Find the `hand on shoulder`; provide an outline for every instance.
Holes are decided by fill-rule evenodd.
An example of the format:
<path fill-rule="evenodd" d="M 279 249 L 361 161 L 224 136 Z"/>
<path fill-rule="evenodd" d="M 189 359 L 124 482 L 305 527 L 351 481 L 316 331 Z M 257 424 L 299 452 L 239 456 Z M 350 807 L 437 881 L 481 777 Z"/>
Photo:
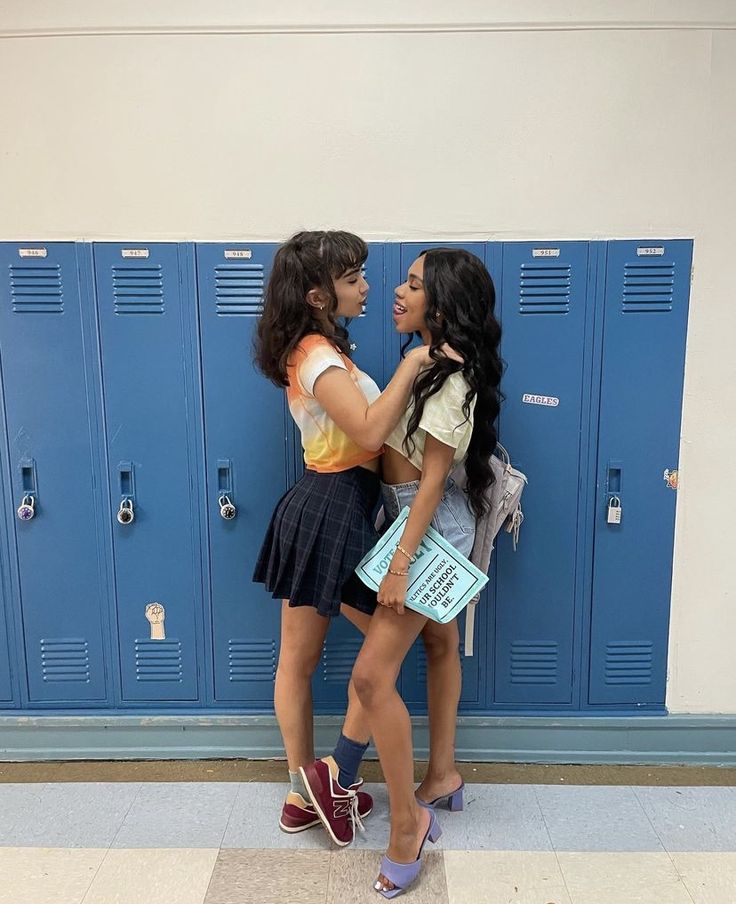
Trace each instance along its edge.
<path fill-rule="evenodd" d="M 429 365 L 434 361 L 430 355 L 430 347 L 423 345 L 413 349 L 408 353 L 407 357 L 414 357 L 421 368 Z M 437 350 L 440 355 L 454 361 L 463 364 L 465 359 L 447 343 L 443 343 Z"/>

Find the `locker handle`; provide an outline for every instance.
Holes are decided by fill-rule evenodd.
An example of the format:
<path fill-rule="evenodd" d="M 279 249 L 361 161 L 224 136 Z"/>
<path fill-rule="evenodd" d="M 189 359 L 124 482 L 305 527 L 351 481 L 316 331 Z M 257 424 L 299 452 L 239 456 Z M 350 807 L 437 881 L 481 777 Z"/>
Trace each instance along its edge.
<path fill-rule="evenodd" d="M 123 526 L 131 524 L 135 518 L 134 503 L 135 495 L 134 472 L 133 464 L 130 462 L 120 462 L 118 467 L 121 499 L 120 505 L 116 515 L 116 520 Z"/>
<path fill-rule="evenodd" d="M 218 503 L 221 517 L 225 520 L 231 520 L 236 517 L 237 509 L 229 497 L 233 494 L 232 475 L 232 462 L 228 459 L 221 459 L 217 461 Z"/>
<path fill-rule="evenodd" d="M 607 476 L 606 487 L 608 496 L 620 496 L 622 489 L 622 481 L 623 463 L 619 461 L 609 461 L 607 469 Z"/>
<path fill-rule="evenodd" d="M 22 459 L 20 465 L 22 500 L 16 511 L 18 519 L 22 521 L 30 521 L 35 517 L 36 511 L 35 509 L 37 492 L 36 487 L 36 474 L 35 461 L 32 459 Z"/>

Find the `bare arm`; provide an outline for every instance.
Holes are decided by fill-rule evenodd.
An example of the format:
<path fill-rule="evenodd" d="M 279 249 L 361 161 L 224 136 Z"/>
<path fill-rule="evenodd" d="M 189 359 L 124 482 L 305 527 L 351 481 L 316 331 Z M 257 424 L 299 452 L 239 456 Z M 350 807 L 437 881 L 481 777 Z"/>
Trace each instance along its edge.
<path fill-rule="evenodd" d="M 368 450 L 379 450 L 406 410 L 414 382 L 420 370 L 430 362 L 427 349 L 423 346 L 412 350 L 400 364 L 388 385 L 378 399 L 370 405 L 353 381 L 348 372 L 338 367 L 330 367 L 319 376 L 314 385 L 314 396 L 330 417 L 355 443 Z"/>
<path fill-rule="evenodd" d="M 411 507 L 407 521 L 399 543 L 409 555 L 413 556 L 429 526 L 442 497 L 448 475 L 452 468 L 454 448 L 441 442 L 431 435 L 427 434 L 425 444 L 420 485 Z M 405 576 L 387 573 L 382 581 L 377 600 L 383 605 L 395 609 L 398 614 L 403 614 L 409 579 Z M 389 567 L 393 571 L 409 571 L 409 560 L 397 547 Z"/>

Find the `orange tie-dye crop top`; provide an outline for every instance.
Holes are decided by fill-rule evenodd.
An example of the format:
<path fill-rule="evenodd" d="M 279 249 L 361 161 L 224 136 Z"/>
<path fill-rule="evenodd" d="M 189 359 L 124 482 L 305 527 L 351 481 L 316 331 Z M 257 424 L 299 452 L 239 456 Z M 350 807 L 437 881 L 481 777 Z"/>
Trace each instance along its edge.
<path fill-rule="evenodd" d="M 314 396 L 314 385 L 318 377 L 330 367 L 338 367 L 347 371 L 370 405 L 379 397 L 380 391 L 376 383 L 324 337 L 316 333 L 305 336 L 289 357 L 287 364 L 287 396 L 290 412 L 300 430 L 305 464 L 308 469 L 324 473 L 331 473 L 343 471 L 379 457 L 382 452 L 365 450 L 348 437 L 330 417 Z"/>

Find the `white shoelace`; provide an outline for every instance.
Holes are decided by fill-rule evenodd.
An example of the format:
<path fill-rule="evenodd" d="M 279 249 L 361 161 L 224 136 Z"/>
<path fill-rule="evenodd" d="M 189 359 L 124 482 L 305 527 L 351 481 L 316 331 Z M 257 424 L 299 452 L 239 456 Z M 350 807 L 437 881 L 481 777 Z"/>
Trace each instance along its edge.
<path fill-rule="evenodd" d="M 357 828 L 362 833 L 364 833 L 364 825 L 360 816 L 358 808 L 358 797 L 357 792 L 352 792 L 350 803 L 350 816 L 355 830 Z"/>

